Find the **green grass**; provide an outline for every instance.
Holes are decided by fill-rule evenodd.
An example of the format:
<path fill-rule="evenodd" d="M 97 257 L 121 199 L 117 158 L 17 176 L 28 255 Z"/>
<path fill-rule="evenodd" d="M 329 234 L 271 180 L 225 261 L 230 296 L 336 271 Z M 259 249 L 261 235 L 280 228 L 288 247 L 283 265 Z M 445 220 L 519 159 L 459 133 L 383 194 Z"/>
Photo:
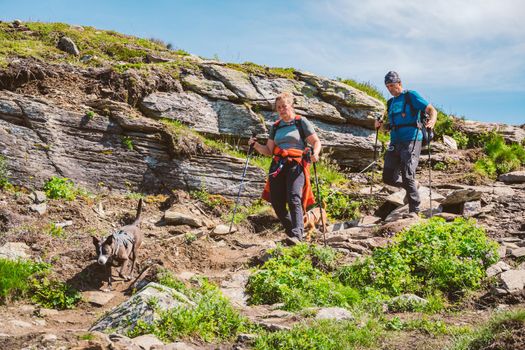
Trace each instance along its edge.
<path fill-rule="evenodd" d="M 355 88 L 362 91 L 366 93 L 370 96 L 375 98 L 379 100 L 385 104 L 387 100 L 381 92 L 376 86 L 369 82 L 358 82 L 354 80 L 350 79 L 344 79 L 338 78 L 339 81 L 345 84 Z"/>
<path fill-rule="evenodd" d="M 181 290 L 197 304 L 194 308 L 179 307 L 169 310 L 159 310 L 160 318 L 151 324 L 139 321 L 135 328 L 127 335 L 133 337 L 144 334 L 154 334 L 162 340 L 168 342 L 172 342 L 184 338 L 191 338 L 206 342 L 231 341 L 240 333 L 251 330 L 249 322 L 234 309 L 216 286 L 204 280 L 200 280 L 201 284 L 198 288 L 191 289 L 181 286 L 181 283 L 174 283 L 175 279 L 165 273 L 160 282 L 179 290 Z"/>
<path fill-rule="evenodd" d="M 402 320 L 397 316 L 396 316 L 386 322 L 386 326 L 387 330 L 400 331 L 419 331 L 435 337 L 445 335 L 451 335 L 455 336 L 467 334 L 472 330 L 467 326 L 458 326 L 450 325 L 441 320 L 432 320 L 425 317 L 421 318 L 406 320 Z"/>
<path fill-rule="evenodd" d="M 292 68 L 273 68 L 256 64 L 251 62 L 245 62 L 241 64 L 231 63 L 226 64 L 227 67 L 249 74 L 264 75 L 274 77 L 279 77 L 289 79 L 295 79 L 294 73 L 296 69 Z"/>
<path fill-rule="evenodd" d="M 358 325 L 354 322 L 348 321 L 339 322 L 326 320 L 312 323 L 314 324 L 301 324 L 296 326 L 291 330 L 287 330 L 270 333 L 268 332 L 264 333 L 257 338 L 254 348 L 258 350 L 336 350 L 369 348 L 374 347 L 383 333 L 383 328 L 381 324 L 374 320 L 368 320 L 362 325 Z"/>
<path fill-rule="evenodd" d="M 65 236 L 65 232 L 63 228 L 64 227 L 58 226 L 54 223 L 50 223 L 47 228 L 46 231 L 48 235 L 59 238 L 64 238 Z"/>
<path fill-rule="evenodd" d="M 8 170 L 6 158 L 2 155 L 0 155 L 0 189 L 2 189 L 10 186 L 10 177 L 9 170 Z"/>
<path fill-rule="evenodd" d="M 50 267 L 46 264 L 29 261 L 14 261 L 0 258 L 0 303 L 5 303 L 11 300 L 26 297 L 30 292 L 32 285 L 30 280 L 33 275 L 45 271 Z"/>
<path fill-rule="evenodd" d="M 525 166 L 525 148 L 521 145 L 516 143 L 507 145 L 503 137 L 495 132 L 491 132 L 484 135 L 480 141 L 483 146 L 486 156 L 478 160 L 474 165 L 474 170 L 481 175 L 491 178 L 496 178 L 497 175 L 520 169 L 523 166 Z"/>
<path fill-rule="evenodd" d="M 456 338 L 455 343 L 448 349 L 453 350 L 471 350 L 494 349 L 518 349 L 518 345 L 523 345 L 523 330 L 525 327 L 525 309 L 517 309 L 517 310 L 499 313 L 494 316 L 488 323 L 474 330 Z M 520 343 L 513 343 L 517 341 Z M 513 336 L 517 331 L 518 333 Z"/>
<path fill-rule="evenodd" d="M 121 142 L 122 140 L 122 145 L 127 149 L 131 151 L 135 150 L 134 149 L 134 146 L 133 141 L 130 136 L 122 136 Z"/>

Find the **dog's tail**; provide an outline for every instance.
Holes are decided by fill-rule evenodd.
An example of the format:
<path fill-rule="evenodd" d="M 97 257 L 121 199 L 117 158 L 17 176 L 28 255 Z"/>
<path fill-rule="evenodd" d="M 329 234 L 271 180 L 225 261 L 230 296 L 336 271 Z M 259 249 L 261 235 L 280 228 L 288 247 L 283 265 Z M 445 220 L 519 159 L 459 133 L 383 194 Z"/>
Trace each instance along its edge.
<path fill-rule="evenodd" d="M 136 217 L 133 223 L 133 225 L 138 225 L 141 223 L 142 219 L 142 214 L 143 200 L 141 197 L 138 204 Z"/>

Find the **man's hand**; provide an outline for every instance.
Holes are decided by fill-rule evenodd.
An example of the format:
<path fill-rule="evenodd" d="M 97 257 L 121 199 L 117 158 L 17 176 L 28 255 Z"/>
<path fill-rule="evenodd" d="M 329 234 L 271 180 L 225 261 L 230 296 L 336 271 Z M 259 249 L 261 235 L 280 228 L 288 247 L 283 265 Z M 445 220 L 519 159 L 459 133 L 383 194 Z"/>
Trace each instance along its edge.
<path fill-rule="evenodd" d="M 383 120 L 381 119 L 376 119 L 375 122 L 375 129 L 377 130 L 381 128 L 383 124 Z"/>
<path fill-rule="evenodd" d="M 257 139 L 256 137 L 251 137 L 248 141 L 248 143 L 251 147 L 253 144 L 255 148 L 255 144 L 257 143 Z"/>
<path fill-rule="evenodd" d="M 426 128 L 433 129 L 436 123 L 437 119 L 437 110 L 430 104 L 426 107 L 425 112 L 429 116 L 426 121 L 425 126 Z"/>
<path fill-rule="evenodd" d="M 314 152 L 311 156 L 311 161 L 313 162 L 317 162 L 319 159 L 319 154 Z"/>

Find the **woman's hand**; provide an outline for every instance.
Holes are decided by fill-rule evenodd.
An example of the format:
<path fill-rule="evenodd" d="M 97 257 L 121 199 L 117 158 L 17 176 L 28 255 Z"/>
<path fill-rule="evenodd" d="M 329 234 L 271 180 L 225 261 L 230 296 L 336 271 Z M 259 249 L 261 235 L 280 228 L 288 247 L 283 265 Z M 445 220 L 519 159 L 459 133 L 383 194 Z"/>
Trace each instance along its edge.
<path fill-rule="evenodd" d="M 319 154 L 314 152 L 311 156 L 311 161 L 313 162 L 317 162 L 319 159 Z"/>

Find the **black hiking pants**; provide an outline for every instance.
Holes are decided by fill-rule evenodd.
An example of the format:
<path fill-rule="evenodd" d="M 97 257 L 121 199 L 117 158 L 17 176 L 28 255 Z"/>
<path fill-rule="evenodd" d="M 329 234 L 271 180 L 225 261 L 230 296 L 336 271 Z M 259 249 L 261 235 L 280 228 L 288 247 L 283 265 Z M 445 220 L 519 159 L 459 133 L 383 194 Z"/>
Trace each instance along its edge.
<path fill-rule="evenodd" d="M 389 185 L 405 188 L 408 196 L 409 212 L 419 212 L 420 199 L 416 183 L 415 177 L 420 155 L 422 145 L 422 141 L 408 141 L 389 146 L 385 155 L 383 174 L 383 182 Z"/>
<path fill-rule="evenodd" d="M 269 179 L 270 185 L 270 197 L 272 206 L 277 216 L 284 227 L 287 234 L 291 237 L 295 237 L 301 240 L 303 239 L 304 230 L 302 200 L 302 194 L 305 181 L 305 177 L 303 171 L 303 167 L 295 162 L 287 162 L 279 173 L 274 177 L 270 175 Z M 270 173 L 274 172 L 277 167 L 277 164 L 274 160 L 270 169 Z"/>

